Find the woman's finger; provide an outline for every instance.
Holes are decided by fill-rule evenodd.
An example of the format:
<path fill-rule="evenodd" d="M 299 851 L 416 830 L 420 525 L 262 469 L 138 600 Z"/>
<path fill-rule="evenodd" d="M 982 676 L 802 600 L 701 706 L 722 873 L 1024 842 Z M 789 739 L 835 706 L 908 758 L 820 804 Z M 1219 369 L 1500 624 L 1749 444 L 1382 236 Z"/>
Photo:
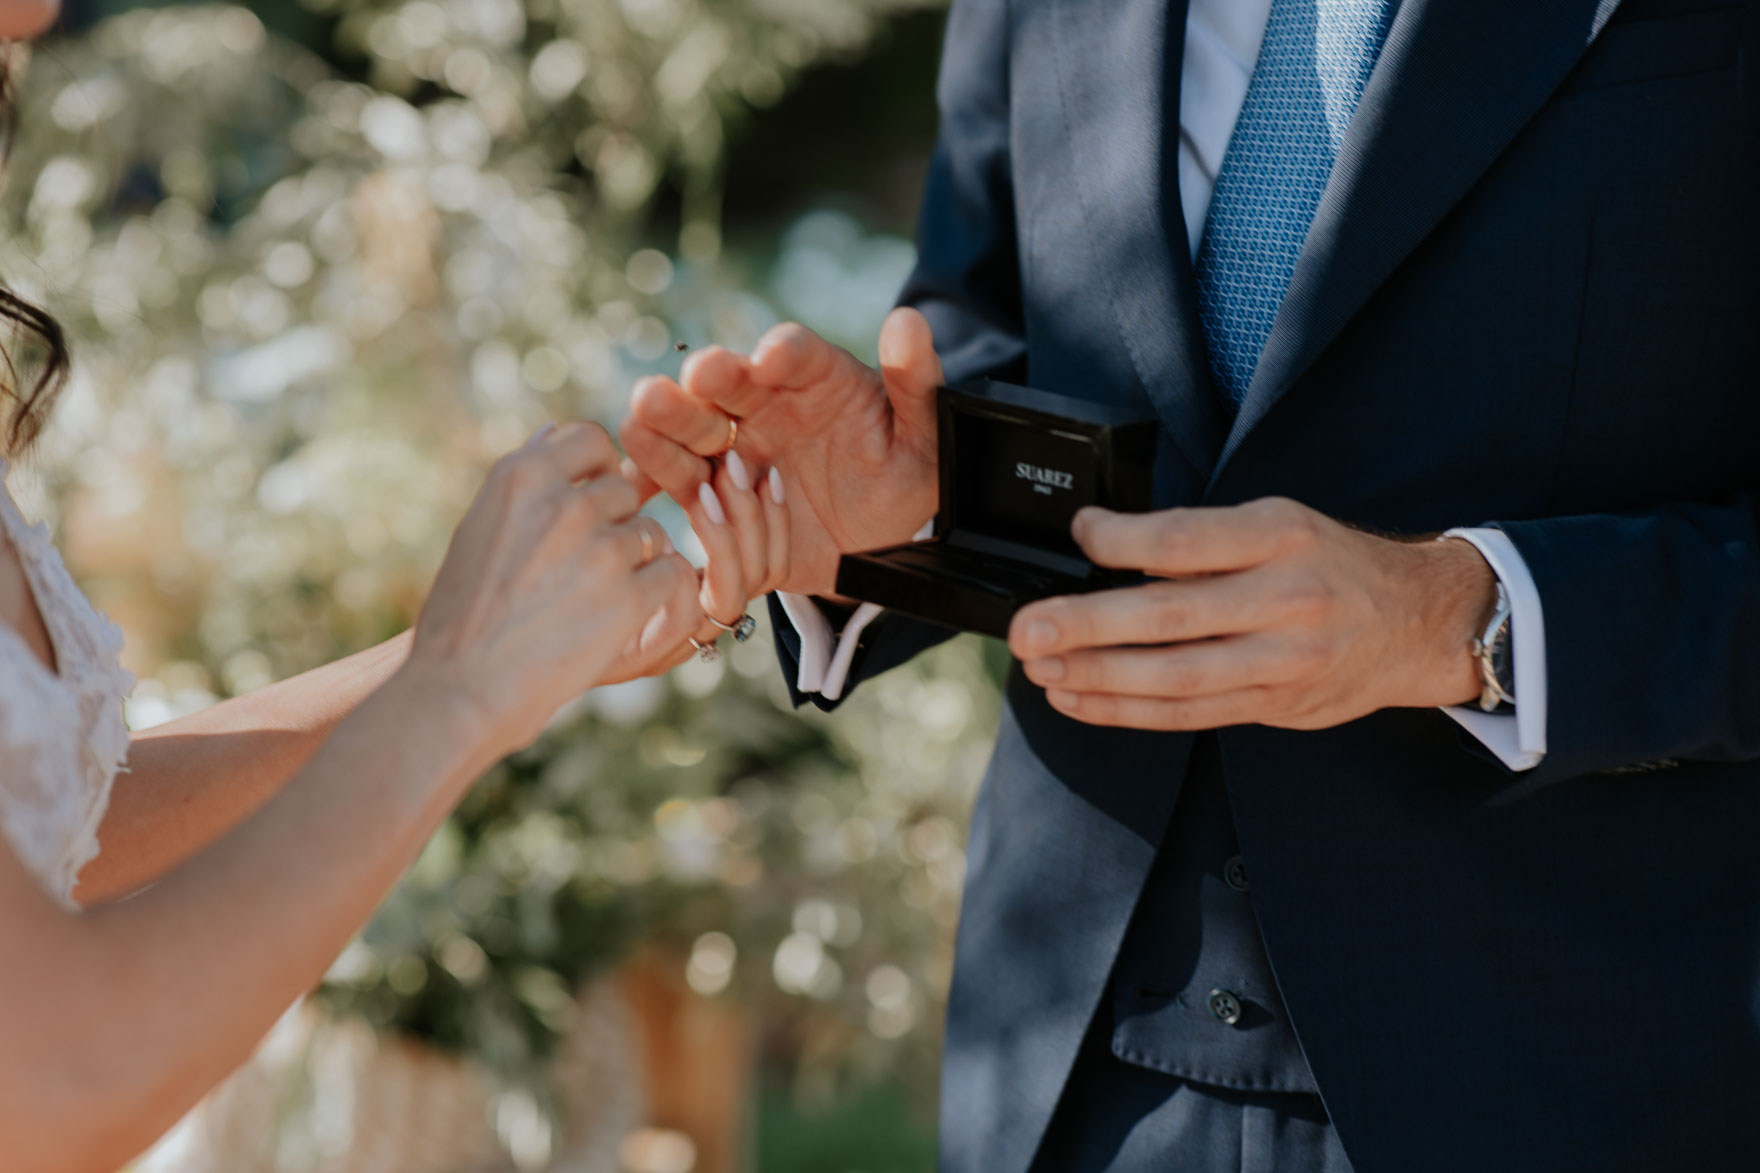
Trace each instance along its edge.
<path fill-rule="evenodd" d="M 723 466 L 714 478 L 715 488 L 737 537 L 742 565 L 742 585 L 753 594 L 760 593 L 769 575 L 766 518 L 750 468 L 737 452 L 729 451 L 724 459 Z"/>
<path fill-rule="evenodd" d="M 697 572 L 681 556 L 669 553 L 634 571 L 634 585 L 639 596 L 648 600 L 636 638 L 640 656 L 644 661 L 663 655 L 670 658 L 700 622 L 701 614 L 697 600 Z"/>
<path fill-rule="evenodd" d="M 766 595 L 779 588 L 787 579 L 790 566 L 790 520 L 787 509 L 783 481 L 779 470 L 772 466 L 757 488 L 765 518 L 768 547 L 767 565 L 768 575 L 758 588 L 758 593 Z"/>
<path fill-rule="evenodd" d="M 634 486 L 620 475 L 607 475 L 580 485 L 566 488 L 562 505 L 565 515 L 590 528 L 608 524 L 620 524 L 632 518 L 640 507 L 640 497 Z"/>
<path fill-rule="evenodd" d="M 711 484 L 706 482 L 699 488 L 697 500 L 688 513 L 707 557 L 700 590 L 700 601 L 703 612 L 731 628 L 743 614 L 748 598 L 737 534 L 729 522 L 725 507 Z"/>
<path fill-rule="evenodd" d="M 698 579 L 696 571 L 681 557 L 669 553 L 638 573 L 649 577 L 641 584 L 650 600 L 664 593 L 664 602 L 647 616 L 639 632 L 630 642 L 613 673 L 604 683 L 610 683 L 667 672 L 695 654 L 688 640 L 702 620 L 698 599 Z"/>
<path fill-rule="evenodd" d="M 578 482 L 600 477 L 617 469 L 619 464 L 618 454 L 608 432 L 598 423 L 572 421 L 559 424 L 535 436 L 521 452 L 522 456 L 538 461 L 569 482 Z"/>
<path fill-rule="evenodd" d="M 641 568 L 674 552 L 663 527 L 654 519 L 639 515 L 634 519 L 606 530 L 601 539 L 614 552 L 609 557 L 613 565 L 630 568 Z"/>

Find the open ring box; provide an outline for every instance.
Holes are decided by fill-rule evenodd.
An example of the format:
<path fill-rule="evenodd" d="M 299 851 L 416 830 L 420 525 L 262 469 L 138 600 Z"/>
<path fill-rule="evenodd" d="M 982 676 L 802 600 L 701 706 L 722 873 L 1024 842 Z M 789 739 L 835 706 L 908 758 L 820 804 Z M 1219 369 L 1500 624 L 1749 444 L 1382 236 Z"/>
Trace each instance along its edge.
<path fill-rule="evenodd" d="M 837 593 L 948 627 L 1005 638 L 1012 615 L 1028 603 L 1050 597 L 1091 592 L 1142 580 L 1140 574 L 1098 568 L 1086 558 L 1071 534 L 1072 518 L 1084 506 L 1097 505 L 1121 512 L 1143 512 L 1153 508 L 1153 468 L 1160 422 L 1127 409 L 991 381 L 940 388 L 938 395 L 940 505 L 931 539 L 842 557 L 837 576 Z"/>

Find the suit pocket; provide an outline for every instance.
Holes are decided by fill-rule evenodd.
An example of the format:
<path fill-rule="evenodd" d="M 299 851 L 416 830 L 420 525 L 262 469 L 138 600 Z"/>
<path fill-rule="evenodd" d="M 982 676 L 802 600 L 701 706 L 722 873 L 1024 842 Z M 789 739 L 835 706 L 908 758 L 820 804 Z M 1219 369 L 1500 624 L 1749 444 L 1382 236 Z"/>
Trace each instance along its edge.
<path fill-rule="evenodd" d="M 1745 12 L 1732 6 L 1609 23 L 1559 91 L 1565 93 L 1715 71 L 1732 67 L 1739 60 L 1739 35 Z"/>

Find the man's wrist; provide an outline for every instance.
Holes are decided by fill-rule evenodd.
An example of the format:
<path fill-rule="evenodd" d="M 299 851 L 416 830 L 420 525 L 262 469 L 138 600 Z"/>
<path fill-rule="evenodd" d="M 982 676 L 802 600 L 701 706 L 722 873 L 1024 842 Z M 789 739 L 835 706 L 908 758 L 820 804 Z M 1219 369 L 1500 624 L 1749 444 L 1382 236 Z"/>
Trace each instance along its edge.
<path fill-rule="evenodd" d="M 1425 659 L 1428 679 L 1433 681 L 1439 707 L 1476 703 L 1483 692 L 1483 683 L 1473 646 L 1496 606 L 1497 579 L 1494 571 L 1476 547 L 1463 539 L 1451 538 L 1422 544 L 1428 565 L 1420 586 L 1429 602 L 1422 624 L 1429 652 Z"/>

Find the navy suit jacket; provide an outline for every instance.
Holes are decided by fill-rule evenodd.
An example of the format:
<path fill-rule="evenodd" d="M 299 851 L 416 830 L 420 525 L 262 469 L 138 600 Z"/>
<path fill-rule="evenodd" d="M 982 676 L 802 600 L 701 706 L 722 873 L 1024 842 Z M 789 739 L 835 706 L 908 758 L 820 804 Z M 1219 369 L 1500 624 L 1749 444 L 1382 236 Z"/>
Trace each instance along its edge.
<path fill-rule="evenodd" d="M 1153 407 L 1166 426 L 1156 477 L 1160 505 L 1226 504 L 1283 494 L 1351 523 L 1414 533 L 1493 523 L 1509 532 L 1543 597 L 1550 692 L 1545 764 L 1512 776 L 1437 711 L 1391 710 L 1321 733 L 1234 727 L 1218 737 L 1264 941 L 1326 1106 L 1358 1172 L 1747 1169 L 1760 1165 L 1760 296 L 1760 0 L 1404 0 L 1241 411 L 1220 409 L 1202 344 L 1175 172 L 1184 0 L 955 0 L 940 89 L 943 122 L 922 212 L 920 266 L 904 296 L 928 315 L 950 379 L 987 373 L 1058 392 Z M 976 806 L 943 1061 L 941 1162 L 951 1173 L 1020 1173 L 1032 1158 L 1097 1003 L 1178 795 L 1191 738 L 1090 728 L 1057 715 L 1016 671 L 994 763 Z M 888 618 L 857 661 L 858 678 L 900 663 L 946 633 Z"/>

